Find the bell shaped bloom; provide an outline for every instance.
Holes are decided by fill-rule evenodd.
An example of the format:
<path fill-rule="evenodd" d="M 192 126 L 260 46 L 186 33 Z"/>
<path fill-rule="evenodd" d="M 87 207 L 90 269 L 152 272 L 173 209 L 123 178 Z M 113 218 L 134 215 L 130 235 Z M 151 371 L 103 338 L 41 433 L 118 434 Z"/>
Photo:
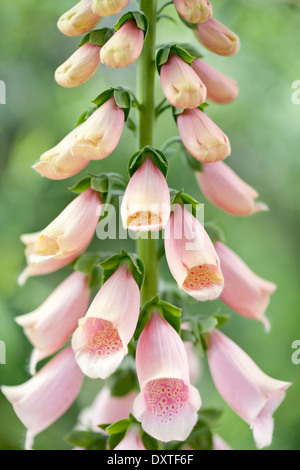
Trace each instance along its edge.
<path fill-rule="evenodd" d="M 223 276 L 220 267 L 220 261 L 217 253 L 208 235 L 203 227 L 197 219 L 181 204 L 176 204 L 173 209 L 165 234 L 165 249 L 167 261 L 171 272 L 178 285 L 179 289 L 183 290 L 191 296 L 200 301 L 213 300 L 220 296 L 224 283 Z"/>
<path fill-rule="evenodd" d="M 198 109 L 189 109 L 178 115 L 177 123 L 181 139 L 185 147 L 190 154 L 199 161 L 205 163 L 211 163 L 225 159 L 231 152 L 231 146 L 228 138 L 224 133 L 205 113 Z"/>
<path fill-rule="evenodd" d="M 223 56 L 230 56 L 234 55 L 239 51 L 240 47 L 240 41 L 238 36 L 228 28 L 220 22 L 214 18 L 210 18 L 204 23 L 198 23 L 196 31 L 196 35 L 205 48 L 218 55 Z"/>
<path fill-rule="evenodd" d="M 90 291 L 88 287 L 88 276 L 80 272 L 74 272 L 61 284 L 56 289 L 40 307 L 31 313 L 14 318 L 18 324 L 23 327 L 26 335 L 35 348 L 31 357 L 30 370 L 31 374 L 34 375 L 37 362 L 55 353 L 68 342 L 70 337 L 77 327 L 78 320 L 85 314 L 88 308 L 90 299 Z"/>
<path fill-rule="evenodd" d="M 140 298 L 139 287 L 134 279 L 131 270 L 123 263 L 105 283 L 96 296 L 89 309 L 85 317 L 79 321 L 79 326 L 73 335 L 72 344 L 75 354 L 76 360 L 82 371 L 90 378 L 100 378 L 104 379 L 110 376 L 118 367 L 121 363 L 124 357 L 128 352 L 127 346 L 132 338 L 138 322 L 140 303 Z"/>
<path fill-rule="evenodd" d="M 229 451 L 234 450 L 218 435 L 214 435 L 213 438 L 213 450 L 218 451 Z"/>
<path fill-rule="evenodd" d="M 262 372 L 250 357 L 231 340 L 218 330 L 213 330 L 208 339 L 208 357 L 209 365 L 214 382 L 220 394 L 228 404 L 243 420 L 249 424 L 253 432 L 254 439 L 258 448 L 263 448 L 269 446 L 272 442 L 274 423 L 273 415 L 285 397 L 286 390 L 290 387 L 290 383 L 273 379 Z"/>
<path fill-rule="evenodd" d="M 173 0 L 175 6 L 180 16 L 190 23 L 201 23 L 206 21 L 212 16 L 213 10 L 211 3 L 207 0 Z"/>
<path fill-rule="evenodd" d="M 217 242 L 215 245 L 216 250 L 220 258 L 222 272 L 224 276 L 225 284 L 221 297 L 222 301 L 239 314 L 244 316 L 261 322 L 264 324 L 266 331 L 270 331 L 270 325 L 269 321 L 265 316 L 265 312 L 270 302 L 270 296 L 276 291 L 276 285 L 259 277 L 231 250 L 221 242 Z"/>
<path fill-rule="evenodd" d="M 92 6 L 93 0 L 82 0 L 72 8 L 65 13 L 60 17 L 57 25 L 60 31 L 64 34 L 68 36 L 78 36 L 86 33 L 93 29 L 97 25 L 101 18 L 92 10 Z"/>
<path fill-rule="evenodd" d="M 133 175 L 127 187 L 122 201 L 121 210 L 121 216 L 124 229 L 128 228 L 133 231 L 139 232 L 144 231 L 152 231 L 159 230 L 167 224 L 171 211 L 169 189 L 165 178 L 159 169 L 150 157 L 146 157 L 140 167 Z"/>
<path fill-rule="evenodd" d="M 197 412 L 201 405 L 201 399 L 198 390 L 190 384 L 188 357 L 183 342 L 178 334 L 158 312 L 153 312 L 151 317 L 139 338 L 136 354 L 136 365 L 141 391 L 134 403 L 133 414 L 141 423 L 144 430 L 154 438 L 164 442 L 168 442 L 173 440 L 184 441 L 189 435 L 197 421 Z"/>
<path fill-rule="evenodd" d="M 113 96 L 101 106 L 78 128 L 73 137 L 72 152 L 73 156 L 83 159 L 87 161 L 94 160 L 99 160 L 105 158 L 113 152 L 117 146 L 121 137 L 124 125 L 125 117 L 124 111 L 118 107 Z"/>
<path fill-rule="evenodd" d="M 116 68 L 126 67 L 134 63 L 139 57 L 143 49 L 144 37 L 144 32 L 137 25 L 133 19 L 126 22 L 105 44 L 101 49 L 100 56 L 101 62 L 105 64 L 109 67 Z"/>
<path fill-rule="evenodd" d="M 101 47 L 88 42 L 83 45 L 66 61 L 62 65 L 58 67 L 55 73 L 55 79 L 57 83 L 64 87 L 70 88 L 78 86 L 89 80 L 96 72 L 100 64 L 100 51 Z"/>
<path fill-rule="evenodd" d="M 189 368 L 190 379 L 192 384 L 196 384 L 202 372 L 202 366 L 199 357 L 194 350 L 193 344 L 190 342 L 184 342 L 184 344 L 188 358 Z"/>
<path fill-rule="evenodd" d="M 128 450 L 132 451 L 135 450 L 137 451 L 146 450 L 141 437 L 139 431 L 138 427 L 134 426 L 131 426 L 127 431 L 124 437 L 121 441 L 115 448 L 115 450 L 123 450 L 127 451 Z"/>
<path fill-rule="evenodd" d="M 221 209 L 233 215 L 240 216 L 249 216 L 258 212 L 269 210 L 265 204 L 255 201 L 259 193 L 245 182 L 229 167 L 222 161 L 218 162 L 202 165 L 202 171 L 196 173 L 196 178 L 201 189 L 206 198 Z"/>
<path fill-rule="evenodd" d="M 171 53 L 168 60 L 161 68 L 160 78 L 163 92 L 167 100 L 175 107 L 185 109 L 190 108 L 192 109 L 197 107 L 206 100 L 206 88 L 199 77 L 194 71 L 189 64 L 188 64 L 176 54 Z"/>
<path fill-rule="evenodd" d="M 76 429 L 88 429 L 90 428 L 94 431 L 104 433 L 98 425 L 111 424 L 123 419 L 127 419 L 130 413 L 132 413 L 133 407 L 133 403 L 137 395 L 137 392 L 131 392 L 124 396 L 118 397 L 112 396 L 109 388 L 105 386 L 96 397 L 91 407 L 85 409 L 79 416 L 79 425 Z"/>
<path fill-rule="evenodd" d="M 29 256 L 29 261 L 33 263 L 38 263 L 48 259 L 54 259 L 62 256 L 74 254 L 77 256 L 88 246 L 95 232 L 101 212 L 102 205 L 99 193 L 89 188 L 73 200 L 52 223 L 43 230 L 40 233 Z"/>
<path fill-rule="evenodd" d="M 41 155 L 40 161 L 33 165 L 33 169 L 39 173 L 40 175 L 53 180 L 60 180 L 68 178 L 78 173 L 88 165 L 89 161 L 83 158 L 77 157 L 72 154 L 72 145 L 74 136 L 78 131 L 81 126 L 79 126 L 67 135 L 58 145 Z"/>
<path fill-rule="evenodd" d="M 27 429 L 26 444 L 26 449 L 31 449 L 34 437 L 47 428 L 63 415 L 70 407 L 77 397 L 81 388 L 83 380 L 83 375 L 76 363 L 74 358 L 74 354 L 70 346 L 57 355 L 49 362 L 32 378 L 24 384 L 17 386 L 6 386 L 0 387 L 3 393 L 13 406 L 14 410 L 18 417 Z"/>
<path fill-rule="evenodd" d="M 221 104 L 229 103 L 235 100 L 239 94 L 239 90 L 237 82 L 223 74 L 211 66 L 207 63 L 200 59 L 193 60 L 192 66 L 193 70 L 194 70 L 205 85 L 207 90 L 207 99 L 215 102 Z"/>
<path fill-rule="evenodd" d="M 128 5 L 129 1 L 130 0 L 93 0 L 92 7 L 93 11 L 98 15 L 101 17 L 106 17 L 118 14 L 119 13 Z"/>

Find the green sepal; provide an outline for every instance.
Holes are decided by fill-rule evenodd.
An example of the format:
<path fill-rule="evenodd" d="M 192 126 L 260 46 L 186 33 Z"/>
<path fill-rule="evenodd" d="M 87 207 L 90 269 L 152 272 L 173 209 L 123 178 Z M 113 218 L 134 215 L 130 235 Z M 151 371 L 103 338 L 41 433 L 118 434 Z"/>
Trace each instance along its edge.
<path fill-rule="evenodd" d="M 126 432 L 128 428 L 132 423 L 131 419 L 127 418 L 128 419 L 123 419 L 116 422 L 110 425 L 105 429 L 108 434 L 110 435 L 123 433 L 124 431 Z"/>
<path fill-rule="evenodd" d="M 216 224 L 212 220 L 212 222 L 205 223 L 204 227 L 210 238 L 213 243 L 220 242 L 225 243 L 226 241 L 225 235 L 222 229 Z"/>
<path fill-rule="evenodd" d="M 197 24 L 195 23 L 191 23 L 186 20 L 183 18 L 178 14 L 179 17 L 183 24 L 189 28 L 190 29 L 195 30 L 197 28 Z"/>
<path fill-rule="evenodd" d="M 156 58 L 156 64 L 158 72 L 160 75 L 161 68 L 168 60 L 171 53 L 175 53 L 183 60 L 188 64 L 190 65 L 195 59 L 196 58 L 192 55 L 185 49 L 179 45 L 175 43 L 170 43 L 164 45 L 158 50 Z"/>
<path fill-rule="evenodd" d="M 77 127 L 84 123 L 96 110 L 97 109 L 95 106 L 94 108 L 90 108 L 90 109 L 82 113 L 81 115 L 75 124 L 75 127 Z"/>
<path fill-rule="evenodd" d="M 111 28 L 103 28 L 98 30 L 94 30 L 89 33 L 85 35 L 78 47 L 82 46 L 88 42 L 95 45 L 102 46 L 113 36 L 114 32 L 115 31 Z"/>
<path fill-rule="evenodd" d="M 129 116 L 130 111 L 132 104 L 133 106 L 132 99 L 132 93 L 129 89 L 122 87 L 117 87 L 115 88 L 111 88 L 103 92 L 94 100 L 91 102 L 99 108 L 101 106 L 109 99 L 113 96 L 118 107 L 124 110 L 125 116 L 125 123 Z"/>
<path fill-rule="evenodd" d="M 90 177 L 86 177 L 75 183 L 75 185 L 69 188 L 69 190 L 77 194 L 80 194 L 87 190 L 91 185 L 91 179 Z"/>
<path fill-rule="evenodd" d="M 203 112 L 205 113 L 206 108 L 210 106 L 210 104 L 206 102 L 203 102 L 202 104 L 198 106 L 198 109 Z"/>
<path fill-rule="evenodd" d="M 191 205 L 192 207 L 192 213 L 194 217 L 197 217 L 197 212 L 204 206 L 195 199 L 191 196 L 183 192 L 183 190 L 179 191 L 171 189 L 170 191 L 171 199 L 171 205 L 179 204 L 186 205 Z"/>
<path fill-rule="evenodd" d="M 108 446 L 109 450 L 114 450 L 121 441 L 122 441 L 126 434 L 126 431 L 121 432 L 123 433 L 114 434 L 110 435 L 108 441 Z"/>
<path fill-rule="evenodd" d="M 81 272 L 89 276 L 89 288 L 92 289 L 101 286 L 101 282 L 102 274 L 101 270 L 97 266 L 103 259 L 103 255 L 96 253 L 84 253 L 78 257 L 72 265 L 73 269 L 77 271 Z"/>
<path fill-rule="evenodd" d="M 79 447 L 88 450 L 106 450 L 107 440 L 107 436 L 99 433 L 100 432 L 75 430 L 70 433 L 64 437 L 64 441 L 68 443 L 74 447 Z"/>
<path fill-rule="evenodd" d="M 113 375 L 108 378 L 108 383 L 110 390 L 111 396 L 121 397 L 129 394 L 133 390 L 138 388 L 137 377 L 135 371 L 131 368 L 127 369 L 121 369 L 116 371 Z"/>
<path fill-rule="evenodd" d="M 184 154 L 189 167 L 194 171 L 198 172 L 202 172 L 202 162 L 199 161 L 194 157 L 184 148 Z"/>
<path fill-rule="evenodd" d="M 146 449 L 147 450 L 151 450 L 155 451 L 160 449 L 160 443 L 154 438 L 145 432 L 143 432 L 142 437 L 142 441 Z"/>
<path fill-rule="evenodd" d="M 146 157 L 151 157 L 154 163 L 159 169 L 166 179 L 167 175 L 168 169 L 168 162 L 166 157 L 164 153 L 159 150 L 154 148 L 151 146 L 145 146 L 143 149 L 133 155 L 130 159 L 128 165 L 128 171 L 130 178 L 135 173 L 144 161 Z"/>
<path fill-rule="evenodd" d="M 101 199 L 104 204 L 109 204 L 111 200 L 114 193 L 119 193 L 119 190 L 124 190 L 127 185 L 127 181 L 120 175 L 116 173 L 106 173 L 95 175 L 90 173 L 89 176 L 81 180 L 69 189 L 73 192 L 79 194 L 85 191 L 90 187 L 97 192 L 101 193 Z"/>
<path fill-rule="evenodd" d="M 132 19 L 134 19 L 138 28 L 144 31 L 144 37 L 146 37 L 148 31 L 149 25 L 149 23 L 147 17 L 142 11 L 134 10 L 135 11 L 130 11 L 126 13 L 122 16 L 114 27 L 116 32 L 117 31 L 128 21 Z"/>
<path fill-rule="evenodd" d="M 193 430 L 187 439 L 186 444 L 196 450 L 213 450 L 213 436 L 210 428 L 205 421 L 199 419 Z"/>
<path fill-rule="evenodd" d="M 105 283 L 109 278 L 119 267 L 123 263 L 127 263 L 128 267 L 132 272 L 133 276 L 139 287 L 141 289 L 143 285 L 144 279 L 144 265 L 140 258 L 138 258 L 136 254 L 128 253 L 122 249 L 120 254 L 117 254 L 112 256 L 106 260 L 100 263 L 103 270 L 103 283 Z"/>

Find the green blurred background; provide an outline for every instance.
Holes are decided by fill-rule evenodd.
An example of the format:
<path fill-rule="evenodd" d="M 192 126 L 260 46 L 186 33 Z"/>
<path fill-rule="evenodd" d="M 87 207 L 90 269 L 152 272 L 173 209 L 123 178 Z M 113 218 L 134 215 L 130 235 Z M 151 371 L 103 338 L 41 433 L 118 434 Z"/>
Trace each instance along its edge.
<path fill-rule="evenodd" d="M 223 58 L 204 52 L 210 63 L 239 82 L 241 92 L 237 102 L 227 106 L 211 105 L 207 112 L 230 137 L 233 151 L 228 163 L 238 174 L 259 191 L 261 199 L 269 205 L 270 212 L 243 219 L 227 215 L 208 203 L 205 207 L 206 222 L 215 218 L 226 233 L 227 243 L 261 276 L 279 285 L 267 313 L 272 323 L 271 334 L 265 335 L 262 325 L 234 314 L 224 331 L 252 356 L 265 372 L 276 378 L 294 382 L 277 414 L 272 449 L 300 449 L 300 367 L 292 364 L 292 342 L 300 338 L 299 283 L 299 250 L 300 228 L 298 205 L 300 169 L 299 144 L 300 105 L 291 104 L 292 82 L 300 78 L 300 10 L 298 3 L 269 0 L 212 0 L 216 17 L 241 36 L 242 47 L 238 56 Z M 57 85 L 53 78 L 55 70 L 75 49 L 79 39 L 63 37 L 56 27 L 57 18 L 74 4 L 74 0 L 57 1 L 19 0 L 12 2 L 1 0 L 0 30 L 1 36 L 0 78 L 7 85 L 7 105 L 0 105 L 1 168 L 0 235 L 0 340 L 5 341 L 7 349 L 7 365 L 0 365 L 0 384 L 17 385 L 30 378 L 27 369 L 31 347 L 13 317 L 35 310 L 69 272 L 68 268 L 52 275 L 30 279 L 22 289 L 16 285 L 16 278 L 24 266 L 23 247 L 19 240 L 20 234 L 39 230 L 49 223 L 74 196 L 66 189 L 81 177 L 54 183 L 43 179 L 30 168 L 44 151 L 53 146 L 71 130 L 76 120 L 102 90 L 110 86 L 124 85 L 135 88 L 135 65 L 123 70 L 111 70 L 103 66 L 87 84 L 75 89 L 65 89 Z M 225 408 L 224 418 L 218 432 L 234 449 L 255 449 L 249 427 L 225 405 L 214 388 L 205 364 L 200 389 L 205 407 L 220 406 Z M 66 415 L 36 438 L 35 449 L 69 449 L 62 439 L 75 425 L 79 409 L 90 404 L 103 382 L 86 380 L 79 398 Z M 25 431 L 5 398 L 0 393 L 0 449 L 22 449 Z M 126 172 L 127 161 L 135 150 L 135 140 L 129 130 L 125 129 L 120 143 L 113 155 L 101 162 L 90 164 L 89 170 Z M 169 185 L 180 189 L 184 186 L 193 196 L 204 202 L 192 173 L 178 154 L 170 159 Z M 192 31 L 163 19 L 159 25 L 159 42 L 179 41 L 197 43 Z M 161 145 L 167 137 L 178 134 L 171 116 L 164 115 L 159 121 L 157 144 Z M 95 238 L 92 248 L 117 251 L 121 245 L 117 242 L 101 242 Z M 222 312 L 228 313 L 229 309 L 216 300 L 210 308 L 221 306 Z M 164 279 L 172 279 L 164 262 L 162 268 Z M 114 19 L 103 20 L 100 26 L 113 25 Z M 136 8 L 136 1 L 130 1 L 130 8 Z M 122 246 L 133 248 L 132 241 Z M 193 309 L 204 310 L 198 303 Z M 168 11 L 177 18 L 169 6 Z"/>

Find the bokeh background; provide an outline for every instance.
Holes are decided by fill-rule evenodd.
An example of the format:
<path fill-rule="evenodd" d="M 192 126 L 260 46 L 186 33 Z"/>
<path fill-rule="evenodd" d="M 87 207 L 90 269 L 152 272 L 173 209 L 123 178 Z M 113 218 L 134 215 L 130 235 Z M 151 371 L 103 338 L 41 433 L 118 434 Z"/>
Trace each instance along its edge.
<path fill-rule="evenodd" d="M 214 218 L 224 230 L 228 244 L 261 276 L 276 283 L 278 287 L 267 313 L 272 323 L 271 334 L 265 335 L 262 325 L 234 314 L 223 330 L 249 353 L 266 373 L 276 378 L 294 382 L 285 401 L 276 414 L 276 424 L 272 449 L 300 449 L 300 367 L 292 364 L 292 342 L 300 338 L 299 283 L 300 279 L 299 246 L 300 235 L 299 204 L 300 159 L 299 148 L 300 106 L 292 103 L 292 82 L 300 78 L 300 9 L 298 1 L 262 0 L 212 0 L 216 17 L 241 36 L 242 49 L 236 57 L 222 58 L 205 51 L 205 55 L 210 63 L 239 82 L 240 95 L 236 102 L 227 106 L 211 105 L 207 112 L 230 137 L 233 151 L 228 163 L 242 177 L 259 191 L 261 199 L 269 205 L 270 212 L 243 219 L 227 215 L 208 203 L 205 207 L 206 222 Z M 1 166 L 0 235 L 0 340 L 5 341 L 7 349 L 7 365 L 0 365 L 0 384 L 17 385 L 30 378 L 27 369 L 31 346 L 13 318 L 37 308 L 68 273 L 68 268 L 52 275 L 30 279 L 24 288 L 17 287 L 16 278 L 24 266 L 23 247 L 19 240 L 20 233 L 33 232 L 46 226 L 74 196 L 67 190 L 80 176 L 60 182 L 47 181 L 30 169 L 41 153 L 53 146 L 71 130 L 76 120 L 98 94 L 107 87 L 121 85 L 135 87 L 135 65 L 123 70 L 110 70 L 103 66 L 87 84 L 75 89 L 62 89 L 53 79 L 54 71 L 76 48 L 79 39 L 63 37 L 56 27 L 57 18 L 74 4 L 74 0 L 57 1 L 19 0 L 15 2 L 1 1 L 0 27 L 1 35 L 0 78 L 7 85 L 7 105 L 0 105 Z M 255 449 L 249 427 L 225 405 L 213 386 L 205 361 L 204 372 L 199 384 L 205 407 L 222 406 L 225 411 L 219 433 L 234 449 Z M 36 439 L 36 449 L 69 449 L 62 437 L 73 428 L 81 407 L 89 405 L 102 385 L 101 381 L 86 380 L 79 398 L 66 415 Z M 25 431 L 5 398 L 0 393 L 0 449 L 22 449 Z M 126 128 L 121 141 L 113 155 L 101 162 L 91 164 L 88 170 L 126 172 L 127 161 L 135 150 L 135 139 Z M 175 154 L 170 161 L 169 186 L 183 188 L 205 203 L 193 174 L 179 154 Z M 198 45 L 193 33 L 180 24 L 163 20 L 159 25 L 159 42 L 180 41 Z M 166 138 L 178 134 L 171 115 L 159 119 L 157 142 L 160 146 Z M 120 249 L 120 242 L 101 242 L 95 238 L 93 249 Z M 164 262 L 161 270 L 165 279 L 172 279 Z M 218 301 L 212 307 L 221 307 L 223 314 L 230 310 Z M 114 25 L 114 18 L 102 21 L 101 25 Z M 133 249 L 132 241 L 121 245 Z M 136 1 L 130 1 L 130 8 L 136 8 Z M 170 6 L 167 12 L 178 18 Z M 192 307 L 202 312 L 202 305 Z"/>

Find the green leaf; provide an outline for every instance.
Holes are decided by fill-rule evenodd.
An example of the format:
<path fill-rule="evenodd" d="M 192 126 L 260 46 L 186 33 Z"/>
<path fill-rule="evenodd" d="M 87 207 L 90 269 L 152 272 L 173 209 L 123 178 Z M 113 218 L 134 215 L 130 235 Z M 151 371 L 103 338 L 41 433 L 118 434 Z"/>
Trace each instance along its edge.
<path fill-rule="evenodd" d="M 205 421 L 199 420 L 196 425 L 186 442 L 188 446 L 189 446 L 196 450 L 213 450 L 213 442 L 212 433 L 209 427 Z"/>
<path fill-rule="evenodd" d="M 139 320 L 135 334 L 133 339 L 137 340 L 139 337 L 151 315 L 152 312 L 156 310 L 156 311 L 160 312 L 167 322 L 180 334 L 181 328 L 181 309 L 167 302 L 160 300 L 158 295 L 157 295 L 145 303 L 141 310 Z"/>
<path fill-rule="evenodd" d="M 106 90 L 99 95 L 97 96 L 98 97 L 91 102 L 96 105 L 98 108 L 103 105 L 106 101 L 112 97 L 114 93 L 114 89 L 113 88 L 109 88 L 111 89 Z"/>
<path fill-rule="evenodd" d="M 101 288 L 102 276 L 102 271 L 101 269 L 94 266 L 91 271 L 89 283 L 89 287 L 91 290 L 97 287 Z"/>
<path fill-rule="evenodd" d="M 117 434 L 122 433 L 125 431 L 126 432 L 128 428 L 132 423 L 133 422 L 129 419 L 122 419 L 112 424 L 106 428 L 106 432 L 111 435 L 113 434 Z"/>
<path fill-rule="evenodd" d="M 120 87 L 114 89 L 114 96 L 116 103 L 119 108 L 122 108 L 125 114 L 125 122 L 127 121 L 131 107 L 132 103 L 130 92 L 124 88 Z"/>
<path fill-rule="evenodd" d="M 158 441 L 148 434 L 144 432 L 142 436 L 142 440 L 146 450 L 159 450 L 160 446 Z"/>
<path fill-rule="evenodd" d="M 82 193 L 88 189 L 91 185 L 91 179 L 90 177 L 86 177 L 78 182 L 72 187 L 69 188 L 69 190 L 75 193 L 79 193 L 78 194 Z"/>
<path fill-rule="evenodd" d="M 84 123 L 95 111 L 98 108 L 92 108 L 81 114 L 81 115 L 77 121 L 75 127 L 77 127 Z"/>
<path fill-rule="evenodd" d="M 111 28 L 103 28 L 99 30 L 94 30 L 90 32 L 90 36 L 89 41 L 90 43 L 95 45 L 102 46 L 113 36 L 114 32 L 115 31 Z"/>
<path fill-rule="evenodd" d="M 117 434 L 113 434 L 109 437 L 108 444 L 109 450 L 114 450 L 116 446 L 120 443 L 125 436 L 126 434 L 126 430 L 122 432 Z"/>
<path fill-rule="evenodd" d="M 74 447 L 78 447 L 83 448 L 87 450 L 106 450 L 107 436 L 96 432 L 90 431 L 73 431 L 64 438 L 64 440 Z"/>
<path fill-rule="evenodd" d="M 89 34 L 86 34 L 78 45 L 79 48 L 86 44 L 86 43 L 90 41 L 90 34 L 92 33 L 87 33 Z"/>
<path fill-rule="evenodd" d="M 123 249 L 120 254 L 117 254 L 112 256 L 106 260 L 100 263 L 103 270 L 103 283 L 117 270 L 122 263 L 127 262 L 129 269 L 131 269 L 133 276 L 139 287 L 141 290 L 144 280 L 144 265 L 142 261 L 138 258 L 136 254 L 128 253 Z"/>
<path fill-rule="evenodd" d="M 183 192 L 183 190 L 179 191 L 170 189 L 171 199 L 171 205 L 178 204 L 188 205 L 192 206 L 192 213 L 194 217 L 197 217 L 197 213 L 203 206 L 203 204 L 202 204 L 191 196 L 186 193 Z"/>
<path fill-rule="evenodd" d="M 119 370 L 110 377 L 108 381 L 110 390 L 112 396 L 122 397 L 127 395 L 134 389 L 138 387 L 137 379 L 136 374 L 132 369 L 126 370 Z"/>
<path fill-rule="evenodd" d="M 117 32 L 128 20 L 134 19 L 139 29 L 143 30 L 144 34 L 144 37 L 146 37 L 149 25 L 148 20 L 146 16 L 142 11 L 134 10 L 135 11 L 130 11 L 126 13 L 122 16 L 114 27 Z"/>
<path fill-rule="evenodd" d="M 103 258 L 100 254 L 96 253 L 83 253 L 76 261 L 73 267 L 76 270 L 86 274 L 90 274 L 93 268 L 101 262 Z"/>
<path fill-rule="evenodd" d="M 165 177 L 167 177 L 168 167 L 168 162 L 166 157 L 164 153 L 159 150 L 154 148 L 151 146 L 145 146 L 144 148 L 134 154 L 130 159 L 128 165 L 128 172 L 131 178 L 135 172 L 136 172 L 143 162 L 147 157 L 151 157 L 154 163 L 160 170 Z"/>
<path fill-rule="evenodd" d="M 223 314 L 221 315 L 215 315 L 215 317 L 217 320 L 218 321 L 217 328 L 220 328 L 229 321 L 231 317 L 230 315 Z"/>
<path fill-rule="evenodd" d="M 177 45 L 176 43 L 168 43 L 170 44 L 165 44 L 158 50 L 156 58 L 156 64 L 158 72 L 160 75 L 161 68 L 168 60 L 171 53 L 175 53 L 176 54 L 189 65 L 195 60 L 195 57 L 188 52 L 188 50 L 183 48 L 181 45 Z"/>

